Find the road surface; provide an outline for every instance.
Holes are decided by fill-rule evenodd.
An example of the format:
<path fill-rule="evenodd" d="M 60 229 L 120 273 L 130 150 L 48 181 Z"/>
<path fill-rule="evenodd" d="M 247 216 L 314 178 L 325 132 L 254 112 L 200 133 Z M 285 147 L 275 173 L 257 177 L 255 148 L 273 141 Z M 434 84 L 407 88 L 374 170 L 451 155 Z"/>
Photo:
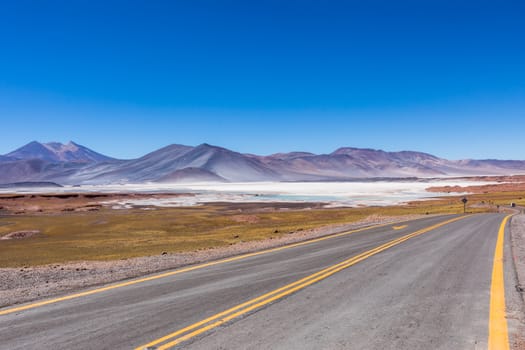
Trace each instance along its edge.
<path fill-rule="evenodd" d="M 164 349 L 171 348 L 206 349 L 488 349 L 489 341 L 506 347 L 505 297 L 503 275 L 503 260 L 497 253 L 504 254 L 504 214 L 479 214 L 468 216 L 442 216 L 360 230 L 262 252 L 189 267 L 84 292 L 0 310 L 0 349 Z"/>

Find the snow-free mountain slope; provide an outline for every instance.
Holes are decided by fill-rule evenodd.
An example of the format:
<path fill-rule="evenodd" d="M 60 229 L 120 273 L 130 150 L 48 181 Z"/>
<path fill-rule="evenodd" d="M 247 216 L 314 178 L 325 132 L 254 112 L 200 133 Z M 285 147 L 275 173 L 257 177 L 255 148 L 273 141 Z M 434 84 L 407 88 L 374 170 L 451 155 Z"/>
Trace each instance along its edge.
<path fill-rule="evenodd" d="M 42 143 L 35 141 L 33 141 L 19 148 L 14 151 L 4 155 L 12 159 L 25 160 L 38 159 L 50 162 L 77 162 L 86 163 L 111 161 L 115 159 L 96 152 L 88 148 L 77 144 L 71 141 L 66 144 L 56 142 Z"/>
<path fill-rule="evenodd" d="M 136 159 L 128 160 L 119 160 L 108 157 L 72 142 L 67 144 L 32 142 L 0 158 L 0 184 L 24 181 L 50 181 L 62 184 L 99 184 L 165 182 L 225 182 L 280 181 L 343 181 L 358 178 L 376 178 L 423 177 L 477 175 L 504 175 L 525 173 L 525 161 L 507 160 L 448 160 L 425 153 L 412 151 L 389 152 L 381 150 L 346 147 L 340 148 L 329 154 L 315 154 L 307 152 L 278 153 L 267 156 L 244 154 L 204 143 L 195 147 L 177 144 L 167 146 Z"/>

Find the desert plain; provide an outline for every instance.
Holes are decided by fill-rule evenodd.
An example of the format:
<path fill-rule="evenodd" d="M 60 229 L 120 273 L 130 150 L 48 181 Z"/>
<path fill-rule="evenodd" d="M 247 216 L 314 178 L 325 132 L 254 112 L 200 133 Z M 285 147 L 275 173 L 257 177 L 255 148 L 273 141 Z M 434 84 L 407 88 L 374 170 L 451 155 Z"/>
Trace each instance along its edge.
<path fill-rule="evenodd" d="M 525 176 L 466 178 L 469 186 L 430 186 L 426 189 L 432 196 L 419 200 L 411 200 L 393 205 L 378 205 L 335 206 L 331 203 L 299 200 L 291 201 L 256 201 L 208 202 L 195 205 L 158 206 L 154 203 L 194 197 L 197 193 L 149 192 L 63 192 L 55 191 L 32 193 L 16 192 L 0 194 L 0 306 L 13 304 L 157 272 L 186 265 L 274 247 L 367 226 L 382 224 L 392 224 L 429 215 L 462 213 L 464 209 L 461 199 L 466 196 L 468 200 L 466 211 L 472 213 L 519 210 L 510 206 L 514 202 L 516 207 L 525 206 Z"/>

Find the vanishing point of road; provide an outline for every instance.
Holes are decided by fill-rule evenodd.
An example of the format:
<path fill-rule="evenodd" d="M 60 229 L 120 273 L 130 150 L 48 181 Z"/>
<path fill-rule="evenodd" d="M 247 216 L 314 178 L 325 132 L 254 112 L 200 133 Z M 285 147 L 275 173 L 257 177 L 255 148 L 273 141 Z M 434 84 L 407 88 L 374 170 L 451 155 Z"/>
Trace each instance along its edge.
<path fill-rule="evenodd" d="M 176 348 L 201 349 L 509 349 L 509 336 L 505 306 L 514 282 L 508 258 L 508 216 L 501 214 L 478 214 L 463 216 L 435 216 L 403 223 L 377 226 L 342 233 L 291 245 L 192 266 L 31 303 L 0 309 L 0 349 L 167 349 Z"/>

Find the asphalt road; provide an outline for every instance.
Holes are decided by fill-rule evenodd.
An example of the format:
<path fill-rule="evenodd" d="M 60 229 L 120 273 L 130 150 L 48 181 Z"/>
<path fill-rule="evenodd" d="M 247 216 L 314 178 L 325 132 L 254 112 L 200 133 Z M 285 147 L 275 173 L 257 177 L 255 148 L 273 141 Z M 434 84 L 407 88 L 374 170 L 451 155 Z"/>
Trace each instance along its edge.
<path fill-rule="evenodd" d="M 498 233 L 504 214 L 481 214 L 460 218 L 452 216 L 432 217 L 400 224 L 383 226 L 255 255 L 235 259 L 190 270 L 177 270 L 173 274 L 64 300 L 56 300 L 46 305 L 27 304 L 15 309 L 0 309 L 0 349 L 101 349 L 168 348 L 176 346 L 192 349 L 487 349 L 494 255 Z"/>

